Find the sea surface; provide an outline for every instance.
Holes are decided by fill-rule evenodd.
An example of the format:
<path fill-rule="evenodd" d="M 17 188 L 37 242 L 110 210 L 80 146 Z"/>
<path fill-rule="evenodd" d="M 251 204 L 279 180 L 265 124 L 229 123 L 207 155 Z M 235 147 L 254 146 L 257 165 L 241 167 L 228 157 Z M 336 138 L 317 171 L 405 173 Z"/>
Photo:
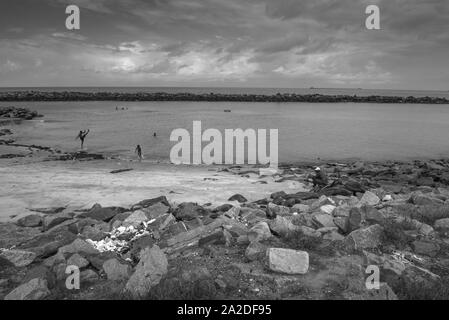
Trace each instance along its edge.
<path fill-rule="evenodd" d="M 279 162 L 310 161 L 319 159 L 334 160 L 359 159 L 372 160 L 405 160 L 423 158 L 449 157 L 449 105 L 324 103 L 320 104 L 298 103 L 245 103 L 223 102 L 23 102 L 19 103 L 1 102 L 0 106 L 12 105 L 34 109 L 45 116 L 19 125 L 13 124 L 8 125 L 17 135 L 17 142 L 48 146 L 68 151 L 75 151 L 79 149 L 79 141 L 74 140 L 80 129 L 90 129 L 90 133 L 86 139 L 85 146 L 89 152 L 100 152 L 128 159 L 135 159 L 134 150 L 137 144 L 141 144 L 146 161 L 156 161 L 169 162 L 170 149 L 177 143 L 170 141 L 170 134 L 174 129 L 183 128 L 192 133 L 192 121 L 202 121 L 202 131 L 211 128 L 217 129 L 224 135 L 224 129 L 279 129 Z"/>

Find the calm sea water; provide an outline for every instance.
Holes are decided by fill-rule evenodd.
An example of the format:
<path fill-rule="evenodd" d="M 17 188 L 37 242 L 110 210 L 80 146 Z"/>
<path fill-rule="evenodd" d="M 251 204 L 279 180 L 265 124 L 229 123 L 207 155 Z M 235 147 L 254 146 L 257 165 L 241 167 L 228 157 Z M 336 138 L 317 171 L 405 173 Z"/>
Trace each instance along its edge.
<path fill-rule="evenodd" d="M 181 102 L 26 102 L 23 103 L 0 103 L 0 106 L 12 105 L 29 107 L 38 111 L 46 117 L 25 123 L 19 126 L 11 125 L 12 129 L 19 132 L 19 141 L 74 151 L 79 148 L 79 142 L 74 140 L 79 130 L 88 128 L 92 131 L 87 138 L 85 145 L 89 151 L 119 155 L 125 158 L 134 157 L 134 149 L 137 144 L 142 145 L 146 159 L 168 161 L 171 147 L 176 143 L 169 141 L 170 133 L 177 128 L 184 128 L 192 133 L 192 121 L 202 120 L 202 129 L 217 128 L 224 134 L 224 129 L 246 128 L 261 129 L 279 129 L 279 160 L 283 162 L 314 160 L 318 158 L 339 160 L 351 158 L 376 160 L 389 159 L 400 160 L 418 158 L 429 158 L 449 156 L 449 105 L 367 104 L 340 103 L 336 104 L 278 103 Z M 117 106 L 127 109 L 115 111 Z M 153 137 L 153 132 L 157 132 L 157 138 Z M 230 114 L 223 111 L 229 108 Z"/>

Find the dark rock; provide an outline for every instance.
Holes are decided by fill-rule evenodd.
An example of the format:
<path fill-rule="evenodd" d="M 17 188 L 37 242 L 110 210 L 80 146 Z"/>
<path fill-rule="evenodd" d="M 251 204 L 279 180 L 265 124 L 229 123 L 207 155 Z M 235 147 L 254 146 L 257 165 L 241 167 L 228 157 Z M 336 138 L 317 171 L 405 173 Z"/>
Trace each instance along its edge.
<path fill-rule="evenodd" d="M 239 203 L 243 203 L 248 201 L 245 197 L 239 194 L 236 194 L 234 195 L 227 200 L 230 201 L 238 201 Z"/>
<path fill-rule="evenodd" d="M 233 208 L 233 205 L 229 204 L 224 204 L 219 206 L 214 209 L 213 208 L 213 212 L 225 212 Z"/>
<path fill-rule="evenodd" d="M 23 227 L 39 227 L 42 223 L 42 218 L 40 215 L 32 214 L 34 215 L 29 215 L 19 219 L 17 222 L 17 225 Z"/>
<path fill-rule="evenodd" d="M 415 253 L 432 257 L 436 256 L 440 250 L 440 246 L 436 243 L 431 241 L 425 240 L 417 240 L 412 243 L 412 246 Z"/>
<path fill-rule="evenodd" d="M 76 235 L 64 229 L 55 232 L 45 233 L 41 234 L 30 240 L 25 242 L 18 246 L 18 249 L 32 251 L 36 253 L 39 258 L 45 258 L 55 254 L 59 248 L 72 242 L 76 239 Z"/>
<path fill-rule="evenodd" d="M 208 214 L 207 210 L 195 203 L 189 203 L 191 202 L 187 203 L 181 203 L 175 210 L 173 214 L 177 220 L 185 220 L 187 221 L 192 220 L 198 217 L 200 218 L 205 216 Z"/>
<path fill-rule="evenodd" d="M 361 211 L 357 208 L 353 207 L 355 208 L 351 208 L 349 213 L 348 222 L 349 232 L 353 231 L 361 227 L 362 217 Z"/>
<path fill-rule="evenodd" d="M 170 207 L 170 205 L 166 197 L 164 196 L 160 196 L 160 197 L 149 199 L 144 200 L 132 206 L 131 210 L 135 210 L 152 206 L 158 203 L 161 203 L 168 207 Z"/>
<path fill-rule="evenodd" d="M 127 211 L 123 208 L 119 207 L 107 207 L 103 208 L 103 207 L 94 206 L 87 212 L 82 214 L 82 217 L 90 218 L 101 221 L 108 222 L 118 214 Z"/>
<path fill-rule="evenodd" d="M 46 231 L 62 223 L 67 220 L 71 220 L 73 216 L 67 213 L 61 213 L 63 212 L 52 215 L 49 215 L 43 218 L 43 230 Z"/>

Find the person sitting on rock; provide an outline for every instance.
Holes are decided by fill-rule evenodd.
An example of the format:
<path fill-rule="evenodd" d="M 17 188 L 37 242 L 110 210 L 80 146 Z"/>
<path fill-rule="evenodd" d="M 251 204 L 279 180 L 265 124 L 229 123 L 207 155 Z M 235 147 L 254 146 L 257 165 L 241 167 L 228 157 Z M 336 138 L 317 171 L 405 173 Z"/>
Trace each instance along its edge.
<path fill-rule="evenodd" d="M 90 131 L 89 129 L 84 131 L 80 130 L 80 131 L 77 137 L 75 138 L 77 139 L 79 138 L 81 142 L 81 149 L 83 149 L 83 147 L 84 141 L 86 137 Z"/>
<path fill-rule="evenodd" d="M 313 189 L 320 188 L 320 189 L 328 185 L 328 179 L 327 174 L 319 167 L 314 168 L 315 174 L 312 178 L 313 184 Z"/>

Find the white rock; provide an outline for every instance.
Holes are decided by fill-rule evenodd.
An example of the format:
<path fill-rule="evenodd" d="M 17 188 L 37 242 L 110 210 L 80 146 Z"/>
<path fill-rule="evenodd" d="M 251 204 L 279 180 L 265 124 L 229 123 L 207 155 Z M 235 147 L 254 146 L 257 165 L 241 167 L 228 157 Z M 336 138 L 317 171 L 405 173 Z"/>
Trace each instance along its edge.
<path fill-rule="evenodd" d="M 303 251 L 299 251 L 290 249 L 276 248 L 269 248 L 266 252 L 267 266 L 271 271 L 289 274 L 304 274 L 308 272 L 309 264 L 309 256 L 307 252 Z"/>

